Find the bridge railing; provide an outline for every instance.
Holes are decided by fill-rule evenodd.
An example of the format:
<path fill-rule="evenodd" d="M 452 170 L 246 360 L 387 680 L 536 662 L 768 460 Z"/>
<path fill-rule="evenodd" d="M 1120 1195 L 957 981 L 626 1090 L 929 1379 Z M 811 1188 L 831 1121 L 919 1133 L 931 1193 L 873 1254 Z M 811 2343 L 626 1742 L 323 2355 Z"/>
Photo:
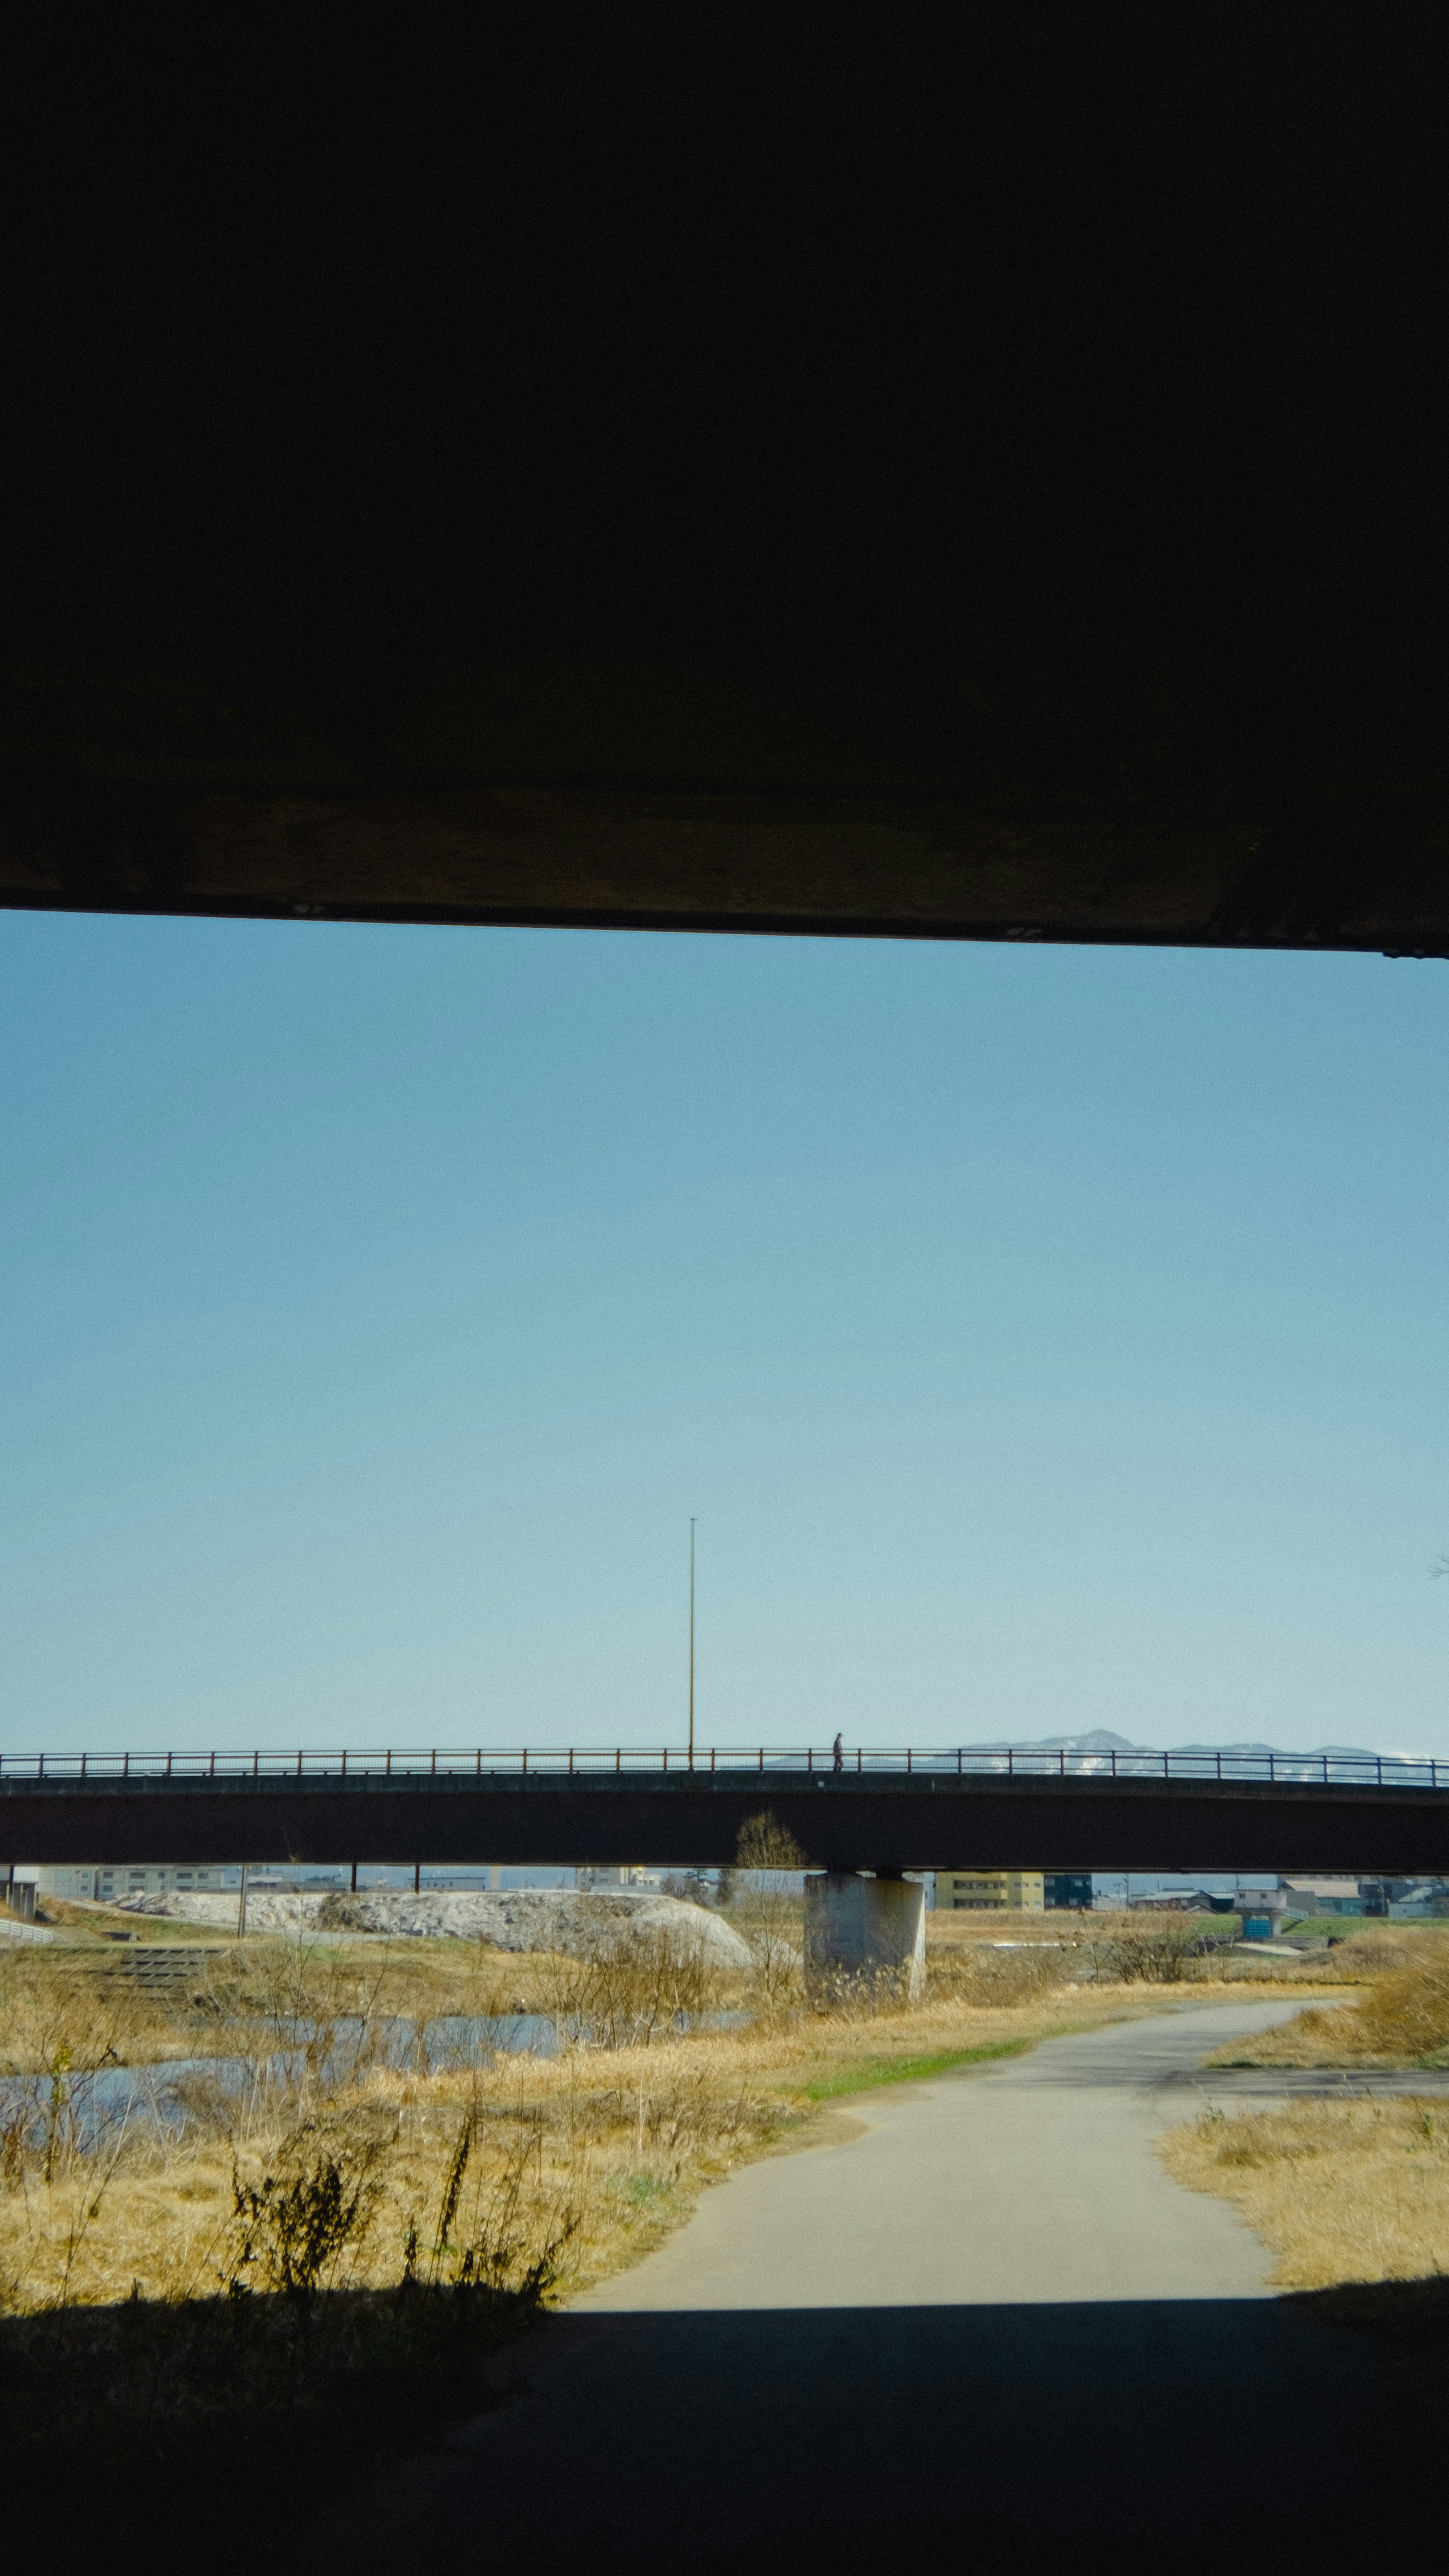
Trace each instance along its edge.
<path fill-rule="evenodd" d="M 1305 1754 L 1191 1748 L 1170 1750 L 979 1746 L 942 1749 L 842 1747 L 694 1747 L 656 1747 L 410 1748 L 248 1751 L 0 1754 L 0 1780 L 180 1781 L 254 1779 L 460 1780 L 532 1775 L 755 1774 L 759 1776 L 843 1773 L 852 1777 L 904 1774 L 961 1779 L 978 1775 L 1035 1778 L 1292 1783 L 1449 1791 L 1449 1764 L 1427 1758 L 1330 1752 Z"/>

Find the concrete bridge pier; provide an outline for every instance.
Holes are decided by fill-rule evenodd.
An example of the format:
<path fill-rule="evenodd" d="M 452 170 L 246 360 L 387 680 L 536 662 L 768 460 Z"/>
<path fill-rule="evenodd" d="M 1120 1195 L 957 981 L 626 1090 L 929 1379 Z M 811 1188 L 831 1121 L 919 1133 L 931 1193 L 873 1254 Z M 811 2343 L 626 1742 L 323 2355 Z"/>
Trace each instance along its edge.
<path fill-rule="evenodd" d="M 888 1873 L 814 1872 L 805 1877 L 804 1969 L 807 1998 L 813 2003 L 826 2003 L 845 1986 L 892 1982 L 905 2002 L 917 2004 L 923 1991 L 925 1889 L 918 1883 Z"/>

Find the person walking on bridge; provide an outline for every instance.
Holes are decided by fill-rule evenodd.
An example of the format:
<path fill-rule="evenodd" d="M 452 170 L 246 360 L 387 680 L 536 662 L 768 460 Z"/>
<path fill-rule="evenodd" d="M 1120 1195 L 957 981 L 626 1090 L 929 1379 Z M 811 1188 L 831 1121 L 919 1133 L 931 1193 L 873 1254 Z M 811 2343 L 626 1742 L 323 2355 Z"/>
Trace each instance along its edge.
<path fill-rule="evenodd" d="M 841 1732 L 837 1732 L 833 1745 L 833 1771 L 838 1774 L 842 1772 L 844 1767 L 843 1754 L 843 1740 Z"/>

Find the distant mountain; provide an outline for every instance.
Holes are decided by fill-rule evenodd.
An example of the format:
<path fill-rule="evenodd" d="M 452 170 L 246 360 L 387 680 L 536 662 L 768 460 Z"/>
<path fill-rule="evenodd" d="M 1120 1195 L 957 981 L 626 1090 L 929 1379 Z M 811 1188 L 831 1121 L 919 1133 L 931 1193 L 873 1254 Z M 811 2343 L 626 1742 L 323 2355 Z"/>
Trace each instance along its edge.
<path fill-rule="evenodd" d="M 1169 1748 L 1175 1755 L 1209 1757 L 1224 1754 L 1267 1761 L 1271 1757 L 1281 1774 L 1282 1766 L 1297 1763 L 1318 1765 L 1325 1761 L 1368 1765 L 1378 1760 L 1422 1760 L 1428 1757 L 1387 1753 L 1381 1755 L 1366 1748 L 1330 1744 L 1297 1752 L 1255 1741 L 1236 1740 L 1222 1743 L 1190 1743 Z M 1066 1734 L 1026 1740 L 1001 1738 L 963 1746 L 962 1751 L 976 1754 L 1007 1751 L 1040 1752 L 1065 1751 L 1088 1757 L 1162 1752 L 1162 1746 L 1144 1746 L 1105 1728 L 1077 1734 Z"/>
<path fill-rule="evenodd" d="M 1247 1755 L 1272 1756 L 1279 1761 L 1291 1759 L 1320 1760 L 1326 1756 L 1332 1759 L 1370 1763 L 1376 1759 L 1395 1760 L 1421 1758 L 1357 1747 L 1330 1745 L 1306 1749 L 1299 1753 L 1257 1742 L 1234 1741 L 1221 1744 L 1196 1744 L 1173 1748 L 1184 1752 L 1203 1753 L 1220 1752 Z"/>
<path fill-rule="evenodd" d="M 1133 1751 L 1158 1748 L 1143 1748 L 1109 1729 L 1096 1729 L 1086 1733 L 1071 1735 L 1056 1735 L 1040 1739 L 998 1739 L 962 1748 L 974 1751 L 1006 1749 L 1008 1744 L 1023 1750 L 1066 1750 L 1089 1752 Z"/>
<path fill-rule="evenodd" d="M 1009 1745 L 1020 1750 L 1069 1750 L 1092 1753 L 1118 1751 L 1162 1751 L 1162 1745 L 1143 1745 L 1105 1728 L 1077 1734 L 1053 1735 L 1038 1739 L 1000 1738 L 981 1741 L 961 1749 L 974 1751 L 1005 1750 Z M 1287 1749 L 1256 1741 L 1236 1740 L 1222 1743 L 1196 1743 L 1174 1746 L 1171 1750 L 1198 1754 L 1224 1752 L 1289 1758 Z M 1380 1757 L 1368 1748 L 1329 1745 L 1307 1749 L 1291 1758 L 1320 1759 L 1326 1754 L 1339 1759 L 1372 1760 Z M 1385 1754 L 1382 1758 L 1415 1758 Z"/>

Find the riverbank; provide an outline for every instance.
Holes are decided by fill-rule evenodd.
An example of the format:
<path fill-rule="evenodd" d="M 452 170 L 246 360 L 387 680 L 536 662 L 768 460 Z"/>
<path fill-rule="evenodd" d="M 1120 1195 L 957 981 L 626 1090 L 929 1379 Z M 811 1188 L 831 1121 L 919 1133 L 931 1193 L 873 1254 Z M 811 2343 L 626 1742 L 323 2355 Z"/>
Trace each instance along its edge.
<path fill-rule="evenodd" d="M 541 2264 L 559 2296 L 603 2277 L 659 2240 L 712 2181 L 808 2121 L 819 2103 L 941 2067 L 1028 2048 L 1043 2038 L 1164 2009 L 1174 1998 L 1143 1985 L 1072 1988 L 1046 1981 L 1016 2000 L 975 2001 L 946 1991 L 913 2010 L 818 2016 L 789 2008 L 729 2027 L 676 2032 L 669 1960 L 655 1962 L 661 1994 L 640 1996 L 637 1961 L 626 2015 L 606 1992 L 592 1997 L 599 2018 L 614 2005 L 619 2043 L 494 2053 L 432 2070 L 396 2045 L 399 1992 L 377 1970 L 369 2011 L 345 1960 L 330 1971 L 331 1995 L 319 1997 L 315 1961 L 254 1967 L 256 1986 L 274 1985 L 271 2012 L 226 2020 L 212 2064 L 192 2053 L 180 2075 L 154 2061 L 162 2093 L 114 2088 L 104 2061 L 120 2020 L 82 1994 L 83 2024 L 50 1994 L 51 2019 L 29 2037 L 54 2042 L 0 2137 L 0 2304 L 11 2312 L 139 2297 L 174 2303 L 225 2292 L 237 2234 L 236 2194 L 271 2174 L 296 2185 L 322 2151 L 366 2184 L 365 2213 L 331 2255 L 327 2288 L 381 2290 L 401 2279 L 408 2240 L 433 2241 L 460 2137 L 469 2132 L 468 2225 L 504 2286 Z M 512 2001 L 579 2014 L 579 1963 L 538 1960 Z M 146 1997 L 146 2026 L 153 2036 L 166 1999 Z M 1234 1990 L 1197 1984 L 1195 2000 Z"/>
<path fill-rule="evenodd" d="M 1424 2280 L 1449 2271 L 1449 2109 L 1440 2090 L 1421 2098 L 1293 2100 L 1240 2111 L 1213 2108 L 1189 2126 L 1168 2132 L 1159 2148 L 1168 2171 L 1185 2186 L 1230 2200 L 1272 2253 L 1275 2286 L 1314 2291 L 1342 2284 Z M 1210 2064 L 1258 2068 L 1428 2071 L 1449 2066 L 1449 1931 L 1387 1927 L 1358 1934 L 1346 1964 L 1365 1981 L 1352 2003 L 1317 2003 L 1273 2030 L 1217 2050 Z"/>
<path fill-rule="evenodd" d="M 817 2105 L 910 2073 L 1029 2047 L 1043 2037 L 1241 1989 L 1215 1973 L 1226 1962 L 1143 1936 L 1143 1926 L 1069 1920 L 1055 1933 L 932 1920 L 924 2002 L 906 2011 L 881 1994 L 825 2014 L 804 2009 L 793 1920 L 768 1890 L 732 1915 L 729 1948 L 637 1923 L 623 1940 L 607 1906 L 583 1918 L 571 1953 L 508 1954 L 477 1940 L 280 1937 L 139 1949 L 107 1941 L 94 1918 L 62 1926 L 67 1941 L 0 1962 L 0 2306 L 12 2313 L 141 2297 L 175 2304 L 226 2292 L 238 2242 L 238 2199 L 270 2177 L 298 2190 L 325 2155 L 362 2190 L 354 2225 L 330 2247 L 322 2288 L 373 2293 L 402 2280 L 409 2242 L 430 2243 L 465 2134 L 474 2258 L 501 2291 L 536 2273 L 557 2296 L 604 2277 L 677 2223 L 711 2181 L 808 2120 Z"/>
<path fill-rule="evenodd" d="M 508 2367 L 517 2403 L 472 2425 L 451 2456 L 414 2459 L 368 2487 L 312 2544 L 311 2563 L 328 2570 L 421 2570 L 474 2559 L 571 2563 L 588 2553 L 619 2462 L 638 2460 L 659 2545 L 795 2569 L 817 2557 L 940 2560 L 963 2541 L 1029 2567 L 1107 2536 L 1122 2565 L 1212 2575 L 1250 2539 L 1276 2559 L 1406 2529 L 1400 2452 L 1370 2416 L 1377 2385 L 1365 2350 L 1307 2329 L 1287 2303 L 1263 2296 L 1263 2253 L 1224 2205 L 1179 2190 L 1155 2162 L 1151 2143 L 1164 2110 L 1189 2091 L 1204 2050 L 1293 2007 L 1238 1990 L 1213 2005 L 1114 2023 L 957 2074 L 869 2091 L 832 2119 L 812 2152 L 755 2160 L 705 2197 L 691 2225 L 581 2299 Z"/>
<path fill-rule="evenodd" d="M 803 2142 L 849 2095 L 1030 2051 L 1038 2041 L 1244 1991 L 1207 1974 L 1214 1961 L 1162 1957 L 1172 1982 L 1104 1976 L 1115 1955 L 1102 1942 L 934 1937 L 923 2004 L 907 2011 L 880 1995 L 823 2015 L 804 2009 L 790 1921 L 768 1905 L 737 1913 L 750 1971 L 728 1973 L 666 1937 L 599 1941 L 581 1954 L 508 1955 L 468 1942 L 279 1939 L 156 1948 L 161 1982 L 144 1987 L 129 1952 L 93 1937 L 4 1960 L 0 2040 L 12 2071 L 0 2131 L 0 2380 L 11 2446 L 6 2495 L 44 2498 L 89 2459 L 99 2492 L 126 2494 L 160 2447 L 172 2486 L 194 2477 L 200 2501 L 228 2455 L 251 2464 L 265 2433 L 267 2512 L 315 2505 L 328 2475 L 353 2476 L 361 2427 L 372 2457 L 486 2401 L 487 2358 L 549 2305 L 609 2280 L 664 2241 L 714 2182 L 762 2155 Z M 507 2025 L 548 2031 L 548 2050 L 496 2044 Z M 449 2060 L 434 2048 L 445 2025 L 463 2037 Z M 139 2071 L 131 2092 L 106 2090 L 127 2063 Z"/>

